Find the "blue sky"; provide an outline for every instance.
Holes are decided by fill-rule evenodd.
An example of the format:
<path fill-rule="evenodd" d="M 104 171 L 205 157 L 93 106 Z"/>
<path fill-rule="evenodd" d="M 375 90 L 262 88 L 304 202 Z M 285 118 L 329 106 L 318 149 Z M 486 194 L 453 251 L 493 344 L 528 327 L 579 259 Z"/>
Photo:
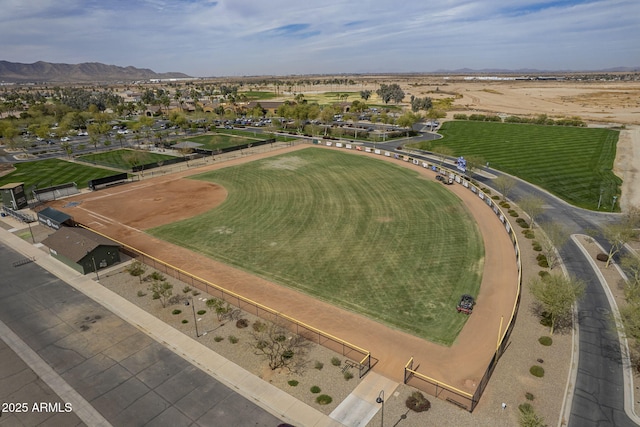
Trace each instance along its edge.
<path fill-rule="evenodd" d="M 42 61 L 69 63 L 94 62 L 151 69 L 157 72 L 176 71 L 199 77 L 214 76 L 403 72 L 426 72 L 464 68 L 485 69 L 595 70 L 621 66 L 640 67 L 640 0 L 439 0 L 325 0 L 321 1 L 277 0 L 0 0 L 0 60 L 27 63 Z"/>

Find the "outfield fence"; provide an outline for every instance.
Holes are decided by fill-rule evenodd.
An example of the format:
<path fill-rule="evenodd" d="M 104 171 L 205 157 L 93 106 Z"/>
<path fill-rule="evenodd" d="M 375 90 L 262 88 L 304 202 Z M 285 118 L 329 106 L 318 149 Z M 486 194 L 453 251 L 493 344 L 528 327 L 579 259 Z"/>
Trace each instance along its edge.
<path fill-rule="evenodd" d="M 412 164 L 418 167 L 429 169 L 453 180 L 478 196 L 491 209 L 502 224 L 512 243 L 516 258 L 516 263 L 518 274 L 517 281 L 513 284 L 516 288 L 516 298 L 509 319 L 502 319 L 500 326 L 500 331 L 496 345 L 496 349 L 474 393 L 469 393 L 425 375 L 414 369 L 414 360 L 412 356 L 404 368 L 404 383 L 410 385 L 436 397 L 447 401 L 471 412 L 475 409 L 490 379 L 499 359 L 507 347 L 509 338 L 514 326 L 521 299 L 522 271 L 521 254 L 516 233 L 512 228 L 506 216 L 498 204 L 479 187 L 470 182 L 466 177 L 460 174 L 457 170 L 437 165 L 429 158 L 419 153 L 412 153 L 393 151 L 368 147 L 348 142 L 323 141 L 323 145 L 346 149 L 351 149 L 383 156 Z M 503 323 L 506 320 L 506 326 L 503 331 Z"/>
<path fill-rule="evenodd" d="M 122 246 L 120 251 L 148 266 L 202 291 L 214 297 L 227 302 L 246 312 L 284 327 L 309 341 L 320 345 L 342 355 L 351 360 L 350 366 L 358 369 L 360 379 L 372 368 L 372 359 L 369 351 L 291 317 L 250 299 L 226 289 L 141 251 L 131 246 L 105 235 L 82 224 L 76 223 L 80 226 L 115 242 Z"/>

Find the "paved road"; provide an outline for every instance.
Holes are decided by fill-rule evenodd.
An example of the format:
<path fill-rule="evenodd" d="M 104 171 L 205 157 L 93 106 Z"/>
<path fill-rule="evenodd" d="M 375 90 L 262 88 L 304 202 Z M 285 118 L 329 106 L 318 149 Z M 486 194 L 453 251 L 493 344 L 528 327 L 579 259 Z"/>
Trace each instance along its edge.
<path fill-rule="evenodd" d="M 0 243 L 0 321 L 10 329 L 53 370 L 53 384 L 73 389 L 111 425 L 154 425 L 277 426 L 281 421 L 219 382 L 34 263 L 13 267 L 13 262 L 23 259 L 21 255 Z M 0 376 L 3 380 L 0 389 L 3 401 L 24 402 L 31 408 L 33 403 L 62 401 L 49 390 L 49 384 L 37 392 L 28 392 L 41 386 L 41 381 L 35 379 L 30 369 L 19 363 L 9 349 L 1 347 Z M 0 423 L 8 425 L 51 425 L 52 419 L 30 412 L 3 414 Z M 70 413 L 59 413 L 55 425 L 80 425 L 75 410 Z M 66 397 L 64 403 L 71 403 L 74 409 L 82 403 L 66 400 L 74 397 Z M 84 424 L 94 425 L 92 421 L 83 420 Z"/>

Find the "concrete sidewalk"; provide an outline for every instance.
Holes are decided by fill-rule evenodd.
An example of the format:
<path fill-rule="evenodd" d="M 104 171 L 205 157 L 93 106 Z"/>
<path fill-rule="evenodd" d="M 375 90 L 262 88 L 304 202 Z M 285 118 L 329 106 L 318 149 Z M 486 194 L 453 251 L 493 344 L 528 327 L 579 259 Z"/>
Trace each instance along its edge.
<path fill-rule="evenodd" d="M 82 275 L 51 257 L 49 254 L 5 230 L 0 230 L 0 240 L 28 258 L 34 258 L 36 263 L 87 296 L 196 366 L 265 410 L 291 424 L 317 427 L 345 425 L 329 417 L 272 385 L 258 378 L 239 366 L 222 357 L 210 349 L 178 331 L 123 298 L 100 285 L 87 276 Z M 350 423 L 348 425 L 364 425 Z M 375 409 L 375 405 L 368 410 Z"/>

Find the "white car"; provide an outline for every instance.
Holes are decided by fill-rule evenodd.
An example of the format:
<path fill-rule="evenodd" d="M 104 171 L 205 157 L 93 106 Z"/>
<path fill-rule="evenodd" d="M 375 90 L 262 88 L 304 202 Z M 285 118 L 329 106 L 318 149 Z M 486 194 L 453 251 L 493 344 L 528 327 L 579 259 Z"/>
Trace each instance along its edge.
<path fill-rule="evenodd" d="M 70 138 L 68 137 L 64 137 L 59 140 L 62 142 L 66 142 L 70 141 Z"/>

